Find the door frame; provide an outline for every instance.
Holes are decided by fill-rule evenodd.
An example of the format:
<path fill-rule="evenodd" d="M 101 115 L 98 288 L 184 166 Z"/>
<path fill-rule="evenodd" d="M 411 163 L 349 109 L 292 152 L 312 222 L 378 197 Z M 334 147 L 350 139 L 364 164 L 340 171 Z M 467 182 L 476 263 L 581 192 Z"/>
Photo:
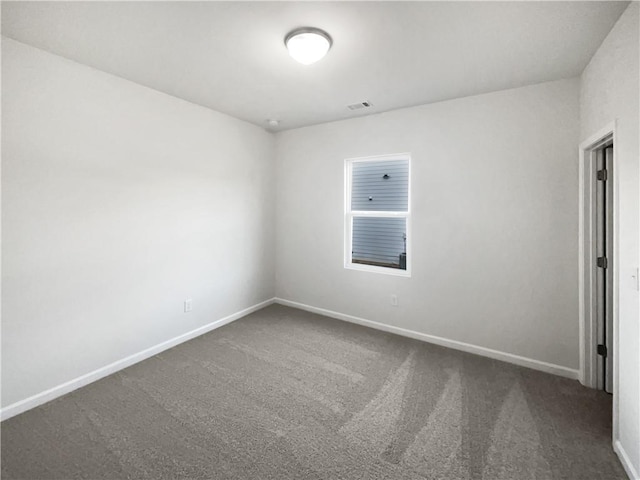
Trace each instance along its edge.
<path fill-rule="evenodd" d="M 594 165 L 596 157 L 596 151 L 612 137 L 613 144 L 612 174 L 609 178 L 613 187 L 613 212 L 612 227 L 613 257 L 611 261 L 613 268 L 613 319 L 613 438 L 617 438 L 618 422 L 618 354 L 619 290 L 619 178 L 617 160 L 616 122 L 614 121 L 587 138 L 579 147 L 579 314 L 580 360 L 579 381 L 587 387 L 597 388 L 597 359 L 596 344 L 597 340 L 596 279 L 594 267 L 596 259 L 595 230 L 595 214 L 596 182 Z"/>

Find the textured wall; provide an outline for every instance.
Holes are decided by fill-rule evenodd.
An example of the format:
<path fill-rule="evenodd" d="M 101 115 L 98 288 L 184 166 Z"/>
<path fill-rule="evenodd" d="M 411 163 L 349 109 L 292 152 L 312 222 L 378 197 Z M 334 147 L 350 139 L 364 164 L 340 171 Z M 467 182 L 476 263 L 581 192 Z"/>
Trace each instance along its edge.
<path fill-rule="evenodd" d="M 623 14 L 589 64 L 581 77 L 581 140 L 586 139 L 616 120 L 615 165 L 620 179 L 618 185 L 619 217 L 618 267 L 619 289 L 618 305 L 619 319 L 619 388 L 618 392 L 619 420 L 618 438 L 636 471 L 640 475 L 640 348 L 639 299 L 637 287 L 637 269 L 639 262 L 639 133 L 640 129 L 639 112 L 640 102 L 639 45 L 640 5 L 634 1 Z"/>
<path fill-rule="evenodd" d="M 283 132 L 277 135 L 278 184 L 277 189 L 277 297 L 432 335 L 518 355 L 574 369 L 578 368 L 577 226 L 578 216 L 577 151 L 579 128 L 578 79 L 570 79 Z M 343 265 L 344 237 L 344 159 L 398 153 L 411 152 L 413 253 L 411 278 L 345 269 Z M 390 294 L 398 294 L 399 307 L 390 306 Z"/>
<path fill-rule="evenodd" d="M 260 128 L 7 39 L 2 40 L 2 226 L 2 406 L 8 405 L 255 304 L 273 297 L 273 202 L 274 138 Z M 193 298 L 193 312 L 183 314 L 183 300 Z"/>

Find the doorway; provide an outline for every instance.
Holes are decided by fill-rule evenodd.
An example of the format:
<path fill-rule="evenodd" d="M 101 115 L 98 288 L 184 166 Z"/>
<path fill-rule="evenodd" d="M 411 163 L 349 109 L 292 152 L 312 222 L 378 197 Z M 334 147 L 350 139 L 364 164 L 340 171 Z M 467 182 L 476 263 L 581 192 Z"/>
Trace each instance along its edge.
<path fill-rule="evenodd" d="M 615 158 L 615 123 L 611 125 L 581 144 L 580 151 L 579 261 L 580 329 L 580 381 L 586 386 L 599 389 L 614 395 L 613 404 L 614 430 L 616 429 L 617 397 L 617 309 L 617 227 L 617 172 Z"/>

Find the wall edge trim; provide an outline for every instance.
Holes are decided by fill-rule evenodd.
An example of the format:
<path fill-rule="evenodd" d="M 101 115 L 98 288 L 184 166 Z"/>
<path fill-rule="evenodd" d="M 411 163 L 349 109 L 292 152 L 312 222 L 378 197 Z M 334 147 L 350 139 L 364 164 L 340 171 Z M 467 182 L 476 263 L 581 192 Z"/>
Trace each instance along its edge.
<path fill-rule="evenodd" d="M 613 444 L 613 448 L 619 459 L 630 480 L 640 480 L 640 475 L 636 471 L 630 459 L 622 445 L 619 440 L 615 440 Z"/>
<path fill-rule="evenodd" d="M 281 298 L 275 297 L 275 303 L 295 308 L 360 325 L 437 345 L 502 361 L 575 380 L 579 380 L 579 370 L 566 367 L 484 347 L 423 333 L 362 318 Z"/>
<path fill-rule="evenodd" d="M 228 324 L 274 303 L 276 298 L 271 298 L 259 303 L 170 339 L 116 361 L 73 379 L 21 400 L 0 409 L 0 422 L 55 399 L 142 361 L 171 348 Z"/>

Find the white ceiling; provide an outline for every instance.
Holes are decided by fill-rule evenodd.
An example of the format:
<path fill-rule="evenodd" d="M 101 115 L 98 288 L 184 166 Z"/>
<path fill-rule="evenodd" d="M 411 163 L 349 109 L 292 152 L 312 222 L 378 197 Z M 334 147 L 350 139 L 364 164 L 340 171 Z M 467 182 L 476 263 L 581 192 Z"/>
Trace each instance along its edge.
<path fill-rule="evenodd" d="M 280 130 L 579 75 L 629 2 L 602 1 L 570 2 L 177 2 L 74 2 L 2 2 L 2 34 L 14 39 L 181 98 L 266 127 L 266 119 L 279 119 Z M 333 37 L 333 47 L 323 60 L 310 66 L 302 66 L 288 56 L 282 40 L 291 29 L 303 26 L 321 27 Z M 367 100 L 375 107 L 358 111 L 347 110 L 346 105 Z"/>

